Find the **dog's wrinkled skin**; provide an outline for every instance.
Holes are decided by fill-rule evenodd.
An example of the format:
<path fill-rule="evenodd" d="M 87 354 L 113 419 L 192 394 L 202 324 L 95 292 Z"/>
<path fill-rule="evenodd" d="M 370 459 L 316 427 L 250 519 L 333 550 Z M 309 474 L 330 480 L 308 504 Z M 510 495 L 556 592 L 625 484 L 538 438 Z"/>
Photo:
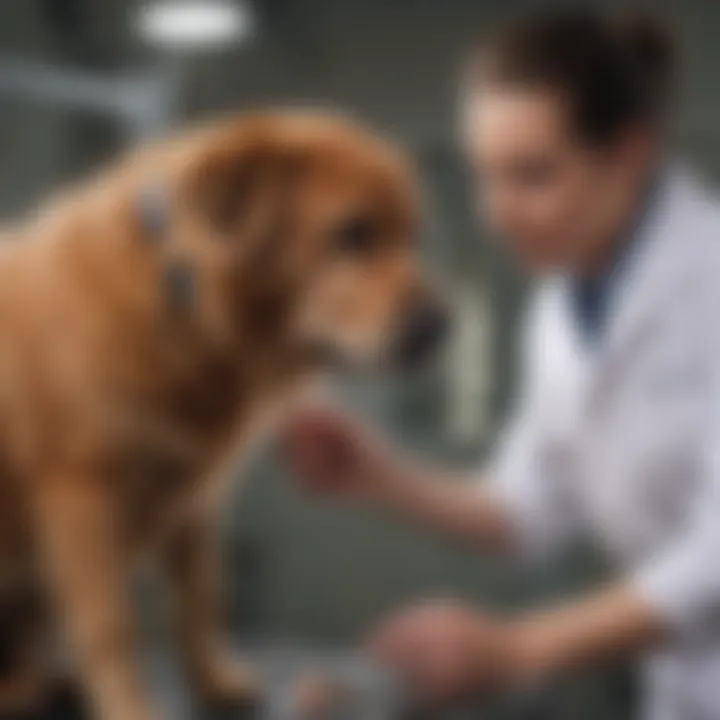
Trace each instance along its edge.
<path fill-rule="evenodd" d="M 345 120 L 301 114 L 244 118 L 178 137 L 132 156 L 101 177 L 50 204 L 41 215 L 10 235 L 0 247 L 0 604 L 1 630 L 0 715 L 11 713 L 42 691 L 42 668 L 31 644 L 47 645 L 38 625 L 41 606 L 48 606 L 69 642 L 78 673 L 97 716 L 107 720 L 140 720 L 156 716 L 138 672 L 128 580 L 139 558 L 155 558 L 169 587 L 180 646 L 197 691 L 211 700 L 245 699 L 255 691 L 250 673 L 224 652 L 218 625 L 214 514 L 227 472 L 270 407 L 283 407 L 291 393 L 332 359 L 364 364 L 380 362 L 404 347 L 421 349 L 416 318 L 426 316 L 425 335 L 434 337 L 434 302 L 417 266 L 413 244 L 417 209 L 410 174 L 402 157 L 391 147 Z M 169 213 L 159 234 L 141 222 L 140 197 L 149 186 L 163 189 Z M 174 297 L 166 283 L 169 267 L 190 267 L 193 286 L 185 299 Z"/>

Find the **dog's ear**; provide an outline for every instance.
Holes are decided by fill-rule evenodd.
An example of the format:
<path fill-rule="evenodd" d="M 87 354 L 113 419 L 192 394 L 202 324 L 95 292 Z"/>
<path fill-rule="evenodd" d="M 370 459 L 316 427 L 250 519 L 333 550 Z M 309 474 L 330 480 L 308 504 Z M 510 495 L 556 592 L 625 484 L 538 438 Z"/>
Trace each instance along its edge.
<path fill-rule="evenodd" d="M 301 164 L 299 154 L 269 134 L 257 131 L 241 133 L 237 136 L 218 139 L 213 146 L 199 157 L 190 171 L 185 187 L 189 206 L 210 229 L 221 238 L 233 239 L 241 236 L 246 240 L 251 236 L 267 235 L 273 231 L 284 215 L 292 187 L 298 176 Z"/>
<path fill-rule="evenodd" d="M 212 139 L 196 157 L 195 165 L 187 168 L 183 184 L 184 200 L 179 204 L 193 216 L 193 226 L 202 229 L 198 237 L 215 258 L 222 257 L 222 266 L 230 279 L 229 286 L 242 293 L 242 306 L 249 322 L 260 322 L 268 333 L 283 316 L 294 286 L 292 253 L 286 243 L 297 221 L 295 206 L 297 191 L 309 166 L 310 156 L 300 143 L 292 143 L 285 137 L 262 128 L 241 131 L 230 137 Z M 212 251 L 220 249 L 219 257 Z"/>

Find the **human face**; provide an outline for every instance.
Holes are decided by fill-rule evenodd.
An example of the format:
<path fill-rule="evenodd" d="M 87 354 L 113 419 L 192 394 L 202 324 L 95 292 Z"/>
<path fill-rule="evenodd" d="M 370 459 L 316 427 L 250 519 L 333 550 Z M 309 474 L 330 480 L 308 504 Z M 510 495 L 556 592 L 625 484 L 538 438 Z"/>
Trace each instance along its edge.
<path fill-rule="evenodd" d="M 617 236 L 632 215 L 647 164 L 647 143 L 643 133 L 628 132 L 611 147 L 594 148 L 585 146 L 569 128 L 567 107 L 560 96 L 545 88 L 516 88 L 487 86 L 474 89 L 466 104 L 464 135 L 467 151 L 478 185 L 480 206 L 491 227 L 500 233 L 523 265 L 536 272 L 564 269 L 590 272 L 608 256 Z"/>

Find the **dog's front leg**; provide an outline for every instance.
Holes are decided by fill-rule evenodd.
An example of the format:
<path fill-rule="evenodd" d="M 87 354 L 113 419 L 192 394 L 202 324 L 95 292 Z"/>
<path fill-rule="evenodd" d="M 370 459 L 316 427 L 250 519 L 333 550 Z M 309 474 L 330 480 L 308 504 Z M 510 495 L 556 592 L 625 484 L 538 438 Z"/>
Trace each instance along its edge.
<path fill-rule="evenodd" d="M 223 636 L 220 589 L 221 560 L 217 525 L 210 519 L 199 515 L 187 521 L 171 536 L 164 556 L 167 577 L 174 607 L 178 640 L 188 672 L 198 692 L 205 701 L 220 704 L 253 702 L 257 698 L 258 682 L 252 670 L 230 652 Z"/>
<path fill-rule="evenodd" d="M 156 717 L 140 681 L 133 637 L 132 614 L 128 583 L 128 552 L 121 538 L 117 504 L 107 485 L 98 478 L 67 475 L 48 478 L 38 489 L 38 525 L 47 574 L 71 647 L 75 652 L 80 679 L 84 684 L 95 711 L 94 716 L 106 720 L 146 720 Z"/>

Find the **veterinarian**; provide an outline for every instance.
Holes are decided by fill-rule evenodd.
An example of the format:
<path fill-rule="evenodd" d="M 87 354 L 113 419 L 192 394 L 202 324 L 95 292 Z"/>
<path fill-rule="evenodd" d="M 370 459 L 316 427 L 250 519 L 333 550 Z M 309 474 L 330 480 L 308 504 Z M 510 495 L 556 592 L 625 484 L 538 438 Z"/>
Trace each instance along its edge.
<path fill-rule="evenodd" d="M 289 455 L 308 488 L 389 509 L 403 517 L 486 548 L 509 550 L 528 559 L 541 559 L 583 534 L 593 536 L 617 569 L 617 580 L 585 597 L 515 617 L 497 617 L 459 603 L 427 602 L 399 613 L 379 626 L 370 643 L 375 653 L 422 690 L 441 698 L 484 689 L 523 687 L 572 668 L 641 655 L 645 691 L 644 716 L 653 720 L 718 720 L 720 712 L 720 211 L 699 182 L 669 156 L 667 137 L 672 103 L 672 46 L 651 20 L 613 18 L 589 9 L 569 9 L 523 18 L 486 42 L 472 60 L 465 82 L 463 109 L 468 160 L 478 180 L 481 213 L 538 280 L 524 326 L 524 374 L 517 409 L 494 459 L 482 473 L 454 482 L 449 473 L 429 471 L 384 444 L 352 420 L 325 408 L 309 408 L 293 416 L 287 437 Z"/>

